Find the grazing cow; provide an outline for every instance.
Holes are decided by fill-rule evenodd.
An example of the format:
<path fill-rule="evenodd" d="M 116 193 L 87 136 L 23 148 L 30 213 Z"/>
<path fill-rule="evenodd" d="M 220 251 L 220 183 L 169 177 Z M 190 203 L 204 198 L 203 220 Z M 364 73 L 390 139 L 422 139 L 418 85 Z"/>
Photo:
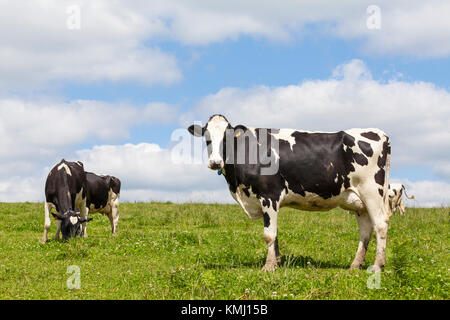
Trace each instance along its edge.
<path fill-rule="evenodd" d="M 90 213 L 98 212 L 107 215 L 110 221 L 112 233 L 116 235 L 119 218 L 119 200 L 121 183 L 119 179 L 115 177 L 107 175 L 103 176 L 100 176 L 90 172 L 86 172 L 87 190 L 86 212 L 86 216 Z"/>
<path fill-rule="evenodd" d="M 82 162 L 71 162 L 63 160 L 52 168 L 47 178 L 45 186 L 45 217 L 44 232 L 42 240 L 44 244 L 47 240 L 47 233 L 51 223 L 50 216 L 51 209 L 55 209 L 57 213 L 52 213 L 57 222 L 57 229 L 55 239 L 59 239 L 60 231 L 64 240 L 81 235 L 88 221 L 92 220 L 75 209 L 82 210 L 86 203 L 86 176 Z"/>
<path fill-rule="evenodd" d="M 389 193 L 388 191 L 389 199 L 389 203 L 391 210 L 391 214 L 393 214 L 398 210 L 399 210 L 401 215 L 405 214 L 406 210 L 405 206 L 403 202 L 402 197 L 403 192 L 404 190 L 405 196 L 409 199 L 415 199 L 414 194 L 410 197 L 407 195 L 406 190 L 403 184 L 390 184 L 389 187 Z"/>
<path fill-rule="evenodd" d="M 205 126 L 191 125 L 188 130 L 193 136 L 205 136 L 208 152 L 208 167 L 223 173 L 232 196 L 240 205 L 250 219 L 264 218 L 264 238 L 268 247 L 268 254 L 263 271 L 274 271 L 281 259 L 278 247 L 277 226 L 278 213 L 281 207 L 286 206 L 309 211 L 327 211 L 335 207 L 339 207 L 356 212 L 356 218 L 359 226 L 360 240 L 356 255 L 350 269 L 358 268 L 363 265 L 368 244 L 373 230 L 376 235 L 377 247 L 374 271 L 380 270 L 385 264 L 385 252 L 389 218 L 388 189 L 390 165 L 390 142 L 385 133 L 377 129 L 353 129 L 331 133 L 311 132 L 288 129 L 270 129 L 252 128 L 241 125 L 233 127 L 223 115 L 213 115 Z M 266 156 L 270 157 L 270 166 L 274 163 L 278 168 L 275 173 L 263 174 L 263 169 L 267 169 L 269 162 L 261 159 Z"/>

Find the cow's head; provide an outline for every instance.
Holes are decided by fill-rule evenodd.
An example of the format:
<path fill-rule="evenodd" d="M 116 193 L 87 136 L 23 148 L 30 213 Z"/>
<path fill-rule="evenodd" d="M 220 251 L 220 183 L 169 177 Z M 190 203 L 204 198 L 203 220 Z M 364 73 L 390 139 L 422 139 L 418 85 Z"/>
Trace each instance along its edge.
<path fill-rule="evenodd" d="M 70 210 L 63 214 L 57 213 L 52 213 L 53 217 L 61 222 L 61 231 L 63 240 L 68 240 L 69 238 L 73 238 L 82 235 L 83 227 L 82 223 L 87 222 L 92 220 L 92 218 L 81 218 L 79 211 Z"/>
<path fill-rule="evenodd" d="M 222 115 L 213 115 L 209 120 L 204 127 L 196 124 L 189 126 L 188 131 L 193 135 L 199 137 L 203 136 L 205 137 L 208 153 L 208 167 L 213 170 L 223 169 L 225 164 L 224 157 L 226 153 L 226 141 L 230 134 L 232 139 L 236 128 L 233 128 L 226 118 Z"/>

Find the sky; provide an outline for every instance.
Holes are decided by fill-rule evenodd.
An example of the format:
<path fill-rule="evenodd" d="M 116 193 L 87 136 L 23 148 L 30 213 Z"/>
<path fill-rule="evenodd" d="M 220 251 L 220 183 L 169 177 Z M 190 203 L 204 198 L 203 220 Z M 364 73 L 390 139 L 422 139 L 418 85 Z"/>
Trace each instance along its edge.
<path fill-rule="evenodd" d="M 217 202 L 234 203 L 223 177 L 208 169 L 205 164 L 180 161 L 175 151 L 181 140 L 194 142 L 185 129 L 194 122 L 205 123 L 212 114 L 224 114 L 233 125 L 323 131 L 337 131 L 352 128 L 376 127 L 386 132 L 392 141 L 391 182 L 402 182 L 417 199 L 406 202 L 411 207 L 450 206 L 450 3 L 446 1 L 326 1 L 315 0 L 274 2 L 270 1 L 182 1 L 178 0 L 124 1 L 78 1 L 72 0 L 0 1 L 0 202 L 43 201 L 45 180 L 50 169 L 62 159 L 82 161 L 87 171 L 118 176 L 122 182 L 121 201 Z"/>

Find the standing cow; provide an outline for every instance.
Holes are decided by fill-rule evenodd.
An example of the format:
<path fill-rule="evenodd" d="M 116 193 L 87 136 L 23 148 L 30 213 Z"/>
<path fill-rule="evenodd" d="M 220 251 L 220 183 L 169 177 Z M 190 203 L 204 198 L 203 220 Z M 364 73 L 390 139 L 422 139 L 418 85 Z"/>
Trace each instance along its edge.
<path fill-rule="evenodd" d="M 82 162 L 71 162 L 63 160 L 52 168 L 47 178 L 45 186 L 45 217 L 44 232 L 42 240 L 44 244 L 47 240 L 47 234 L 51 224 L 50 215 L 51 210 L 55 209 L 58 213 L 52 213 L 57 222 L 57 229 L 55 239 L 59 239 L 60 231 L 64 240 L 81 235 L 86 226 L 86 222 L 91 221 L 85 215 L 81 214 L 86 204 L 86 176 Z"/>
<path fill-rule="evenodd" d="M 358 213 L 356 217 L 359 226 L 360 240 L 356 256 L 350 268 L 359 268 L 364 262 L 367 248 L 373 229 L 376 235 L 377 247 L 374 270 L 380 270 L 385 264 L 385 254 L 389 217 L 388 191 L 391 149 L 389 139 L 380 129 L 353 129 L 331 133 L 311 132 L 288 129 L 270 129 L 252 128 L 241 125 L 233 127 L 223 115 L 213 115 L 205 126 L 192 125 L 187 129 L 193 136 L 205 136 L 208 150 L 208 167 L 223 173 L 232 196 L 240 205 L 250 219 L 264 218 L 264 238 L 268 247 L 268 254 L 263 271 L 273 271 L 278 265 L 280 254 L 278 247 L 277 228 L 278 213 L 281 207 L 286 206 L 309 211 L 327 211 L 338 206 Z M 267 170 L 273 163 L 279 168 L 275 171 Z"/>
<path fill-rule="evenodd" d="M 88 216 L 88 214 L 98 212 L 107 215 L 110 221 L 112 233 L 116 235 L 119 218 L 119 202 L 121 182 L 118 178 L 107 175 L 102 175 L 100 176 L 90 172 L 86 172 L 87 192 L 87 196 L 85 212 L 85 216 Z M 87 235 L 86 230 L 84 228 L 85 236 Z"/>
<path fill-rule="evenodd" d="M 405 215 L 406 209 L 402 199 L 403 192 L 404 190 L 405 196 L 409 199 L 415 199 L 414 195 L 411 196 L 411 197 L 407 195 L 406 190 L 403 184 L 397 184 L 399 183 L 395 184 L 390 184 L 389 187 L 389 193 L 388 191 L 389 199 L 389 203 L 391 210 L 391 214 L 393 214 L 398 210 L 399 210 L 401 215 Z"/>

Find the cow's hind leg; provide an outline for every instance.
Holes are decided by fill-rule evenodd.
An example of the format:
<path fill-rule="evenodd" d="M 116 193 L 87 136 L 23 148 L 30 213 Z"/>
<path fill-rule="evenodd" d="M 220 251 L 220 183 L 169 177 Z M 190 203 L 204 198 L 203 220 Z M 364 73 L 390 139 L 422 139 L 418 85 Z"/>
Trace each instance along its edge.
<path fill-rule="evenodd" d="M 51 209 L 49 203 L 45 202 L 44 203 L 45 219 L 44 226 L 44 230 L 43 237 L 41 241 L 41 242 L 46 244 L 48 231 L 51 225 L 50 215 L 50 211 Z"/>
<path fill-rule="evenodd" d="M 353 262 L 350 267 L 350 269 L 358 269 L 365 264 L 365 258 L 367 249 L 372 233 L 373 228 L 371 220 L 369 214 L 365 212 L 355 214 L 359 228 L 360 239 L 358 247 L 355 258 Z"/>
<path fill-rule="evenodd" d="M 402 198 L 400 198 L 399 203 L 399 208 L 401 215 L 404 215 L 406 211 L 405 205 L 404 204 Z"/>
<path fill-rule="evenodd" d="M 265 264 L 261 271 L 274 271 L 278 266 L 279 252 L 278 248 L 277 233 L 277 222 L 278 210 L 275 210 L 271 205 L 268 207 L 263 207 L 264 233 L 264 239 L 267 244 L 268 248 L 268 252 Z"/>
<path fill-rule="evenodd" d="M 378 272 L 385 265 L 386 261 L 386 246 L 388 227 L 389 217 L 387 213 L 382 200 L 374 198 L 376 197 L 372 197 L 365 200 L 366 208 L 372 222 L 373 227 L 375 232 L 377 244 L 376 257 L 373 270 Z"/>
<path fill-rule="evenodd" d="M 83 220 L 83 218 L 87 219 L 88 217 L 89 212 L 89 208 L 87 207 L 85 203 L 81 205 L 80 214 L 80 216 Z M 81 236 L 85 238 L 87 238 L 88 237 L 87 232 L 87 222 L 85 222 L 82 224 L 83 228 L 83 232 Z"/>
<path fill-rule="evenodd" d="M 112 201 L 111 206 L 111 211 L 108 216 L 110 221 L 111 225 L 112 234 L 115 235 L 117 234 L 117 230 L 119 218 L 119 199 L 117 195 L 116 198 Z"/>

